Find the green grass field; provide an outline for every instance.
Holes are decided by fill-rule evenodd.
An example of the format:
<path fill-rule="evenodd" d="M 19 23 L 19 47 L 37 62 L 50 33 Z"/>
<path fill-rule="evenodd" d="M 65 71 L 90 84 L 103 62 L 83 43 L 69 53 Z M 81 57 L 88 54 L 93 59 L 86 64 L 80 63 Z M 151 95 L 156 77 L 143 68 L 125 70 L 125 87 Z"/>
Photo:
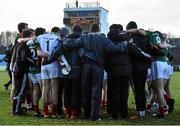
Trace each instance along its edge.
<path fill-rule="evenodd" d="M 124 125 L 122 124 L 129 125 L 148 125 L 146 124 L 153 125 L 169 125 L 180 124 L 180 87 L 180 72 L 175 72 L 172 78 L 171 87 L 173 96 L 174 96 L 176 102 L 175 105 L 175 109 L 172 114 L 170 114 L 166 117 L 163 119 L 152 118 L 150 114 L 146 113 L 147 117 L 143 120 L 135 121 L 129 120 L 131 119 L 125 120 L 116 120 L 118 121 L 113 120 L 109 120 L 107 119 L 107 115 L 105 110 L 101 110 L 101 115 L 102 119 L 103 120 L 94 122 L 87 120 L 79 120 L 81 119 L 76 120 L 60 119 L 51 119 L 37 118 L 33 116 L 33 112 L 28 112 L 27 116 L 13 116 L 11 113 L 11 106 L 10 97 L 9 95 L 10 91 L 6 91 L 3 89 L 3 85 L 8 79 L 7 73 L 5 72 L 0 72 L 0 125 L 48 125 L 89 125 L 93 124 L 100 125 Z M 133 101 L 134 101 L 132 94 L 133 93 L 130 93 L 129 100 L 129 115 L 131 115 L 135 114 L 135 105 Z"/>

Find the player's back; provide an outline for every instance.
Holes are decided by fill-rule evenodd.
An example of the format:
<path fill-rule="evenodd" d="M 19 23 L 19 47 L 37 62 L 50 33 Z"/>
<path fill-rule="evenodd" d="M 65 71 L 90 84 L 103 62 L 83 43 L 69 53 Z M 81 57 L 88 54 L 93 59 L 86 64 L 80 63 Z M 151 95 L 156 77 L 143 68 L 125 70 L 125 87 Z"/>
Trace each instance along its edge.
<path fill-rule="evenodd" d="M 41 49 L 43 52 L 52 53 L 52 52 L 54 49 L 59 43 L 59 37 L 52 33 L 47 33 L 49 34 L 44 34 L 37 37 L 37 40 L 40 45 Z"/>

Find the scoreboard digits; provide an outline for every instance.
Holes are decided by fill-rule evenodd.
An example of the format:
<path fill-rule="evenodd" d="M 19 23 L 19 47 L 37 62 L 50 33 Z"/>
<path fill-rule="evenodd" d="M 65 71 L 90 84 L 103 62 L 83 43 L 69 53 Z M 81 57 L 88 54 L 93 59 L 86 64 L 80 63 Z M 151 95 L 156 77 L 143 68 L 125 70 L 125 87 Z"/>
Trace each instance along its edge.
<path fill-rule="evenodd" d="M 70 18 L 64 18 L 63 21 L 64 24 L 73 24 L 77 23 L 82 24 L 88 24 L 95 23 L 99 23 L 99 17 L 72 17 Z"/>

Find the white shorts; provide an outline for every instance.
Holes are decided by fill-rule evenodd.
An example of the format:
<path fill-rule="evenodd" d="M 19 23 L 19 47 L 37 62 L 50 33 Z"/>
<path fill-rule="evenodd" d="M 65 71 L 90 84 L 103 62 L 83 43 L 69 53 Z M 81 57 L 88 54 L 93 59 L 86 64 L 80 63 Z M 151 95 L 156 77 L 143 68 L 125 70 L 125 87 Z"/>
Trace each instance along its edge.
<path fill-rule="evenodd" d="M 107 73 L 104 69 L 103 79 L 106 80 L 107 80 Z"/>
<path fill-rule="evenodd" d="M 151 68 L 148 68 L 148 72 L 146 82 L 148 82 L 152 80 L 152 74 L 151 76 L 152 72 L 151 74 Z"/>
<path fill-rule="evenodd" d="M 154 61 L 153 63 L 152 61 L 151 68 L 151 72 L 152 80 L 161 79 L 169 79 L 168 65 L 167 62 L 158 61 Z"/>
<path fill-rule="evenodd" d="M 53 63 L 42 66 L 41 69 L 42 80 L 49 79 L 57 78 L 60 77 L 60 67 L 58 62 L 57 61 L 53 62 Z"/>
<path fill-rule="evenodd" d="M 28 75 L 31 80 L 33 83 L 33 84 L 37 84 L 42 81 L 41 73 L 35 74 L 33 74 L 29 73 Z"/>
<path fill-rule="evenodd" d="M 169 77 L 173 75 L 173 66 L 172 65 L 168 65 L 169 75 Z"/>

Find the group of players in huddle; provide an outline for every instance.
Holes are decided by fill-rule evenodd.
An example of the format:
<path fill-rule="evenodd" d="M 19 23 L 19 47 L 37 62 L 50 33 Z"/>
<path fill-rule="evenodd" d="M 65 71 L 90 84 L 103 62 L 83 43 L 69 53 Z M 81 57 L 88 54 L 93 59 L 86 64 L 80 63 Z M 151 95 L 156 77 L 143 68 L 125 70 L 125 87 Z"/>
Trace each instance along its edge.
<path fill-rule="evenodd" d="M 71 32 L 65 27 L 53 27 L 48 34 L 44 28 L 29 29 L 27 23 L 19 23 L 18 26 L 19 33 L 11 49 L 10 66 L 10 70 L 12 74 L 12 88 L 11 92 L 12 108 L 13 115 L 21 115 L 25 113 L 27 109 L 34 109 L 34 116 L 42 116 L 46 118 L 50 117 L 55 118 L 61 118 L 66 117 L 72 119 L 78 119 L 83 112 L 83 119 L 100 120 L 100 116 L 99 113 L 101 105 L 106 105 L 107 111 L 111 119 L 125 119 L 129 118 L 134 119 L 141 119 L 145 117 L 145 111 L 151 111 L 154 104 L 157 104 L 157 110 L 153 114 L 154 117 L 162 118 L 173 111 L 175 102 L 171 95 L 170 88 L 170 78 L 173 73 L 173 67 L 171 63 L 173 56 L 173 50 L 174 46 L 170 45 L 166 34 L 158 31 L 147 31 L 137 28 L 137 24 L 133 21 L 127 23 L 126 30 L 123 30 L 123 26 L 119 24 L 114 24 L 110 26 L 108 34 L 99 33 L 100 29 L 98 24 L 92 24 L 90 27 L 90 32 L 88 33 L 83 32 L 82 26 L 77 23 L 72 27 Z M 128 96 L 129 86 L 131 86 L 133 90 L 136 105 L 137 115 L 128 117 Z M 146 81 L 147 83 L 148 91 L 151 95 L 150 102 L 146 104 L 146 91 L 145 93 Z M 39 101 L 42 96 L 43 111 L 40 113 L 39 105 Z M 104 93 L 108 97 L 104 97 Z M 102 89 L 104 89 L 102 96 Z"/>

